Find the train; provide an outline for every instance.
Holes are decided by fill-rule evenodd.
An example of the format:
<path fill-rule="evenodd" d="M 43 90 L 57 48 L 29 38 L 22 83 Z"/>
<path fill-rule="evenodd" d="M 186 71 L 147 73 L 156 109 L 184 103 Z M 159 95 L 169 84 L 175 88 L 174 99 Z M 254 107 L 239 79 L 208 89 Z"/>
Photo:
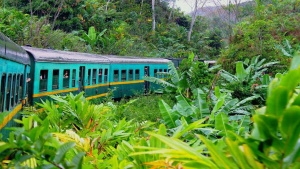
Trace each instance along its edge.
<path fill-rule="evenodd" d="M 49 95 L 65 95 L 69 93 L 77 94 L 84 91 L 85 97 L 89 100 L 96 99 L 100 99 L 106 96 L 111 90 L 114 98 L 120 98 L 126 96 L 131 96 L 139 92 L 147 92 L 157 89 L 158 85 L 152 84 L 144 80 L 145 76 L 164 78 L 159 72 L 167 72 L 170 59 L 158 58 L 124 57 L 112 55 L 104 55 L 76 52 L 37 48 L 28 46 L 19 46 L 0 32 L 0 74 L 1 78 L 0 89 L 0 130 L 4 130 L 5 127 L 14 126 L 16 125 L 12 119 L 16 118 L 20 118 L 20 112 L 25 105 L 32 105 L 36 102 L 41 102 L 41 100 L 49 99 Z M 3 135 L 4 132 L 0 131 Z"/>
<path fill-rule="evenodd" d="M 113 98 L 120 98 L 132 96 L 138 93 L 146 93 L 157 89 L 161 86 L 144 80 L 146 76 L 161 78 L 165 78 L 163 72 L 168 72 L 168 67 L 169 63 L 173 63 L 175 67 L 178 67 L 182 59 L 149 58 L 137 57 L 128 57 L 112 55 L 104 55 L 88 53 L 65 51 L 58 50 L 37 48 L 29 46 L 20 46 L 12 41 L 0 32 L 0 75 L 1 79 L 0 86 L 0 133 L 7 136 L 8 132 L 4 128 L 18 125 L 12 120 L 15 118 L 21 119 L 20 112 L 25 105 L 31 105 L 42 100 L 50 99 L 49 95 L 65 95 L 71 93 L 76 94 L 83 92 L 87 100 L 100 99 L 105 97 L 111 92 Z M 209 65 L 213 65 L 216 61 L 203 61 Z"/>

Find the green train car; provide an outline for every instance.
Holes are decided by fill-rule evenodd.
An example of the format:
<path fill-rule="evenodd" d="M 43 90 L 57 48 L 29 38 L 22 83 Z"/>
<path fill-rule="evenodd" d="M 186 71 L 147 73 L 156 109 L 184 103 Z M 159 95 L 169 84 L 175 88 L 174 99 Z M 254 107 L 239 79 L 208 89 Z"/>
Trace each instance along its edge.
<path fill-rule="evenodd" d="M 20 115 L 17 113 L 22 109 L 22 105 L 26 103 L 28 92 L 27 88 L 28 88 L 27 82 L 31 81 L 29 77 L 30 67 L 30 59 L 25 50 L 13 42 L 11 40 L 1 33 L 0 34 L 0 75 L 1 79 L 0 86 L 0 131 L 4 136 L 8 136 L 8 131 L 3 128 L 16 125 L 12 119 L 15 118 L 19 118 Z"/>
<path fill-rule="evenodd" d="M 87 99 L 94 99 L 103 97 L 107 95 L 109 90 L 113 89 L 113 97 L 116 98 L 131 96 L 137 92 L 147 92 L 155 89 L 158 85 L 152 85 L 148 82 L 143 81 L 145 76 L 155 76 L 156 73 L 160 71 L 167 71 L 169 60 L 165 59 L 129 57 L 123 57 L 111 55 L 102 55 L 74 52 L 62 51 L 47 49 L 43 49 L 28 47 L 23 47 L 27 52 L 31 59 L 31 70 L 30 75 L 33 80 L 29 85 L 29 100 L 32 105 L 35 102 L 40 102 L 41 99 L 46 99 L 50 95 L 57 94 L 76 93 L 84 91 Z"/>
<path fill-rule="evenodd" d="M 7 136 L 9 132 L 4 129 L 9 126 L 15 126 L 12 119 L 17 118 L 21 118 L 19 113 L 25 104 L 33 105 L 37 102 L 48 99 L 50 95 L 65 95 L 69 93 L 76 94 L 80 92 L 84 92 L 86 98 L 90 100 L 95 99 L 101 99 L 106 96 L 112 89 L 114 98 L 120 98 L 133 95 L 137 93 L 147 93 L 158 88 L 158 85 L 152 84 L 144 80 L 144 76 L 154 76 L 158 77 L 158 72 L 167 72 L 170 60 L 166 59 L 152 58 L 124 57 L 109 55 L 104 55 L 46 49 L 35 48 L 27 46 L 20 47 L 4 35 L 0 33 L 0 74 L 1 78 L 0 89 L 0 133 Z"/>

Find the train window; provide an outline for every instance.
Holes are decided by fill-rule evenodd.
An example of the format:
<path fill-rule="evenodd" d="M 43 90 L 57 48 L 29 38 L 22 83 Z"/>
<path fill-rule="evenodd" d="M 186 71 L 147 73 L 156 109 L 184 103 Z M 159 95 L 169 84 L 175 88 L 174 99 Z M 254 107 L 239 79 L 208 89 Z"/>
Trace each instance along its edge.
<path fill-rule="evenodd" d="M 19 96 L 20 97 L 19 93 L 21 92 L 19 92 L 21 84 L 20 83 L 20 74 L 18 74 L 16 78 L 16 85 L 15 100 L 15 104 L 19 103 L 19 98 L 20 100 Z"/>
<path fill-rule="evenodd" d="M 163 74 L 164 78 L 166 78 L 167 74 L 166 73 L 168 72 L 167 69 L 164 69 L 165 74 Z"/>
<path fill-rule="evenodd" d="M 23 96 L 23 74 L 21 74 L 19 79 L 20 79 L 19 85 L 20 83 L 19 92 L 19 101 L 21 101 Z"/>
<path fill-rule="evenodd" d="M 159 73 L 158 78 L 162 78 L 164 76 L 160 73 L 164 70 L 160 69 L 159 68 L 160 75 Z"/>
<path fill-rule="evenodd" d="M 56 69 L 54 70 L 53 71 L 52 87 L 52 90 L 54 90 L 59 88 L 59 71 L 60 70 Z"/>
<path fill-rule="evenodd" d="M 48 70 L 41 70 L 40 73 L 40 84 L 39 91 L 47 91 L 47 86 L 48 74 Z"/>
<path fill-rule="evenodd" d="M 129 71 L 128 80 L 133 80 L 133 70 L 131 68 Z"/>
<path fill-rule="evenodd" d="M 25 90 L 25 95 L 28 96 L 28 87 L 29 85 L 27 83 L 28 82 L 32 79 L 29 78 L 30 76 L 29 72 L 28 74 L 27 72 L 26 79 L 26 84 L 25 87 L 26 87 Z M 27 82 L 28 79 L 30 80 L 28 81 Z"/>
<path fill-rule="evenodd" d="M 9 74 L 7 79 L 7 83 L 6 96 L 6 106 L 5 110 L 9 110 L 10 108 L 10 104 L 9 101 L 10 103 L 11 88 L 12 76 L 13 75 Z"/>
<path fill-rule="evenodd" d="M 108 79 L 108 69 L 105 69 L 104 74 L 104 83 L 107 83 Z"/>
<path fill-rule="evenodd" d="M 1 86 L 0 95 L 0 112 L 3 112 L 4 111 L 4 107 L 5 93 L 6 79 L 6 75 L 4 74 L 2 74 L 1 80 L 1 84 L 0 88 Z"/>
<path fill-rule="evenodd" d="M 157 72 L 159 71 L 156 69 L 154 69 L 154 77 L 158 77 Z"/>
<path fill-rule="evenodd" d="M 96 84 L 97 70 L 98 69 L 93 69 L 93 72 L 92 77 L 93 75 L 92 80 L 92 84 Z"/>
<path fill-rule="evenodd" d="M 73 69 L 72 72 L 72 87 L 75 87 L 76 83 L 76 69 Z"/>
<path fill-rule="evenodd" d="M 88 85 L 90 85 L 91 79 L 91 69 L 88 69 Z"/>
<path fill-rule="evenodd" d="M 64 69 L 63 73 L 64 71 L 63 82 L 63 88 L 69 88 L 70 76 L 70 69 Z"/>
<path fill-rule="evenodd" d="M 119 70 L 114 70 L 114 74 L 113 77 L 115 82 L 119 81 L 118 77 L 119 79 Z"/>
<path fill-rule="evenodd" d="M 102 77 L 102 71 L 104 70 L 100 69 L 99 68 L 98 77 L 98 83 L 102 83 L 102 79 L 103 75 Z"/>
<path fill-rule="evenodd" d="M 136 69 L 138 70 L 135 70 L 135 80 L 139 80 L 140 78 L 140 70 Z"/>
<path fill-rule="evenodd" d="M 126 70 L 122 70 L 121 73 L 121 81 L 126 81 Z"/>
<path fill-rule="evenodd" d="M 15 100 L 16 86 L 16 74 L 13 74 L 12 77 L 11 91 L 11 95 L 10 98 L 11 96 L 10 100 L 11 98 L 10 102 L 12 108 L 15 104 Z"/>

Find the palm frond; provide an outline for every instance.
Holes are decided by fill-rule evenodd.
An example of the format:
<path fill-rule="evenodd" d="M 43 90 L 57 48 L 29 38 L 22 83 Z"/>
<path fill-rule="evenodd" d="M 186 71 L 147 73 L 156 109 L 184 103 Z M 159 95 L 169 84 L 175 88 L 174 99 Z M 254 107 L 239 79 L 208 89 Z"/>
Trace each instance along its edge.
<path fill-rule="evenodd" d="M 236 82 L 239 81 L 237 77 L 234 75 L 233 75 L 230 73 L 224 70 L 221 70 L 220 72 L 220 76 L 221 76 L 227 81 L 230 83 L 232 82 Z"/>
<path fill-rule="evenodd" d="M 144 80 L 157 84 L 162 85 L 164 87 L 169 87 L 176 88 L 176 86 L 168 82 L 163 79 L 158 78 L 154 77 L 144 77 Z"/>
<path fill-rule="evenodd" d="M 180 79 L 177 69 L 175 67 L 173 62 L 169 62 L 168 65 L 169 72 L 171 79 L 171 80 L 173 84 L 177 84 L 180 80 Z"/>

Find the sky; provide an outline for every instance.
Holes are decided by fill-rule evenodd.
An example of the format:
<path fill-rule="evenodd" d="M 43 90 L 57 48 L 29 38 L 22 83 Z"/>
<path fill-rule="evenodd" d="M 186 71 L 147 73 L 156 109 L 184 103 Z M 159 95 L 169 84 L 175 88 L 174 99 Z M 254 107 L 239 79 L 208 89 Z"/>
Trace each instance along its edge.
<path fill-rule="evenodd" d="M 176 6 L 180 8 L 183 12 L 188 13 L 191 11 L 192 11 L 194 3 L 195 3 L 195 0 L 176 0 Z M 215 6 L 215 4 L 220 4 L 225 5 L 229 3 L 229 1 L 231 1 L 232 4 L 235 4 L 235 1 L 239 2 L 240 1 L 242 2 L 249 1 L 249 0 L 207 0 L 207 2 L 205 6 Z M 201 0 L 199 1 L 203 1 L 205 0 Z M 215 2 L 217 3 L 214 3 Z"/>

